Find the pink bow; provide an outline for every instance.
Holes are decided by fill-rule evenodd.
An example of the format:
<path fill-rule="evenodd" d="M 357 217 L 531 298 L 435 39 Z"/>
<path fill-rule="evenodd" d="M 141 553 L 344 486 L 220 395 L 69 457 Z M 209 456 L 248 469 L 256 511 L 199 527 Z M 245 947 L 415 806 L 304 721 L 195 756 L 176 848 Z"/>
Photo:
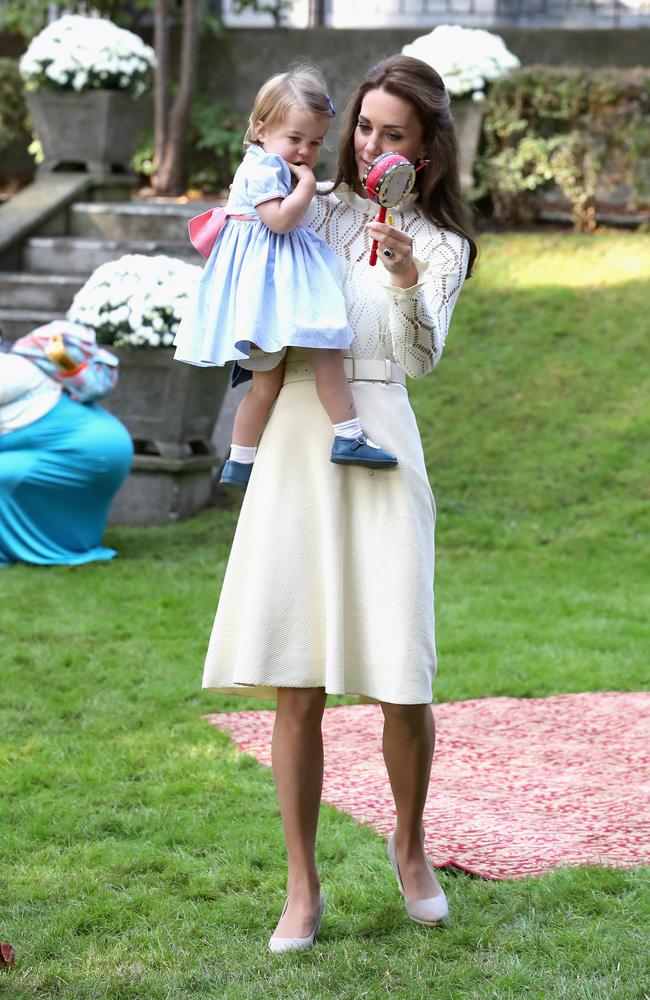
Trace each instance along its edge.
<path fill-rule="evenodd" d="M 190 219 L 188 225 L 190 240 L 192 244 L 207 261 L 219 235 L 229 218 L 239 221 L 256 221 L 256 215 L 228 215 L 223 207 L 217 207 Z"/>
<path fill-rule="evenodd" d="M 216 241 L 228 218 L 223 207 L 217 207 L 190 219 L 188 225 L 190 242 L 207 261 Z"/>

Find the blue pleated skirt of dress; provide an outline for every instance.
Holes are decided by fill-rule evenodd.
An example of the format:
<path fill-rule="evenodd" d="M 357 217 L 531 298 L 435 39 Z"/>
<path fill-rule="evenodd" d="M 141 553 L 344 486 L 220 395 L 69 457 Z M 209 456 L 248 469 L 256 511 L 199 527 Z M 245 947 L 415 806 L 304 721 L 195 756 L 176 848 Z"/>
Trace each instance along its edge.
<path fill-rule="evenodd" d="M 175 359 L 202 366 L 221 366 L 233 361 L 244 361 L 250 357 L 252 345 L 269 354 L 291 347 L 349 349 L 353 334 L 348 322 L 340 280 L 340 265 L 337 257 L 324 241 L 306 226 L 299 226 L 285 234 L 276 234 L 262 222 L 228 219 L 217 239 L 205 266 L 196 292 L 188 304 L 175 337 Z"/>
<path fill-rule="evenodd" d="M 43 565 L 76 564 L 112 559 L 117 553 L 101 544 L 111 502 L 129 473 L 132 460 L 132 442 L 127 430 L 114 416 L 95 404 L 80 404 L 63 395 L 50 411 L 32 424 L 0 436 L 0 568 L 18 562 Z"/>

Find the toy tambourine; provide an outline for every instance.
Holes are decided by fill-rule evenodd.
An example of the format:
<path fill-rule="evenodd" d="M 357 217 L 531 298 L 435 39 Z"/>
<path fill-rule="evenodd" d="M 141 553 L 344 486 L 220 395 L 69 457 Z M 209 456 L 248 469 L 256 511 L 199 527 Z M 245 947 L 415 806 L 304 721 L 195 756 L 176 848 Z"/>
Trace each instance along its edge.
<path fill-rule="evenodd" d="M 394 152 L 387 152 L 379 155 L 372 160 L 363 177 L 362 184 L 369 198 L 380 206 L 376 221 L 383 223 L 386 218 L 386 211 L 400 203 L 412 190 L 416 179 L 416 168 L 406 157 Z M 376 264 L 378 241 L 373 240 L 369 262 L 372 267 Z"/>

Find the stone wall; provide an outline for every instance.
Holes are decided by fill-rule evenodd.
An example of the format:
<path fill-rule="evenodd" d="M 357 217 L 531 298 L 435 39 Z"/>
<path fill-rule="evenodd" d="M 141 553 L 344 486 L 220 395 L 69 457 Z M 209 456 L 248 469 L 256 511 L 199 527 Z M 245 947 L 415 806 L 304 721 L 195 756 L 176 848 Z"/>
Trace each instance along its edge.
<path fill-rule="evenodd" d="M 342 106 L 360 72 L 383 57 L 398 51 L 420 33 L 417 29 L 382 30 L 324 29 L 299 30 L 283 29 L 231 29 L 222 38 L 203 40 L 200 64 L 200 81 L 215 98 L 242 112 L 247 112 L 257 87 L 270 74 L 284 70 L 294 60 L 302 58 L 317 64 L 326 75 L 335 103 Z M 536 62 L 552 65 L 590 66 L 609 65 L 624 67 L 650 64 L 650 29 L 606 31 L 569 31 L 557 29 L 498 29 L 508 47 L 525 64 Z M 178 39 L 172 49 L 179 51 Z"/>

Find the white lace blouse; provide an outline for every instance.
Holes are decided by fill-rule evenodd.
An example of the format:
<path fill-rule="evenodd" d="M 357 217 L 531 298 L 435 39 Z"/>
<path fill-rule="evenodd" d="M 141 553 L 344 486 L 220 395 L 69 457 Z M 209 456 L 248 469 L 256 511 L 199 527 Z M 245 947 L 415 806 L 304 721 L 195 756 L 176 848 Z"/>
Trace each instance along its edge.
<path fill-rule="evenodd" d="M 469 256 L 469 242 L 455 233 L 435 226 L 421 214 L 412 196 L 392 212 L 395 227 L 409 233 L 414 238 L 414 254 L 419 280 L 413 287 L 402 289 L 390 285 L 387 272 L 379 260 L 375 268 L 368 265 L 371 239 L 365 225 L 377 216 L 378 206 L 354 193 L 347 185 L 341 185 L 333 194 L 316 196 L 303 222 L 317 232 L 342 259 L 343 289 L 350 323 L 355 335 L 349 352 L 355 357 L 369 359 L 389 359 L 397 363 L 411 378 L 427 375 L 440 360 L 454 307 L 465 277 Z"/>

